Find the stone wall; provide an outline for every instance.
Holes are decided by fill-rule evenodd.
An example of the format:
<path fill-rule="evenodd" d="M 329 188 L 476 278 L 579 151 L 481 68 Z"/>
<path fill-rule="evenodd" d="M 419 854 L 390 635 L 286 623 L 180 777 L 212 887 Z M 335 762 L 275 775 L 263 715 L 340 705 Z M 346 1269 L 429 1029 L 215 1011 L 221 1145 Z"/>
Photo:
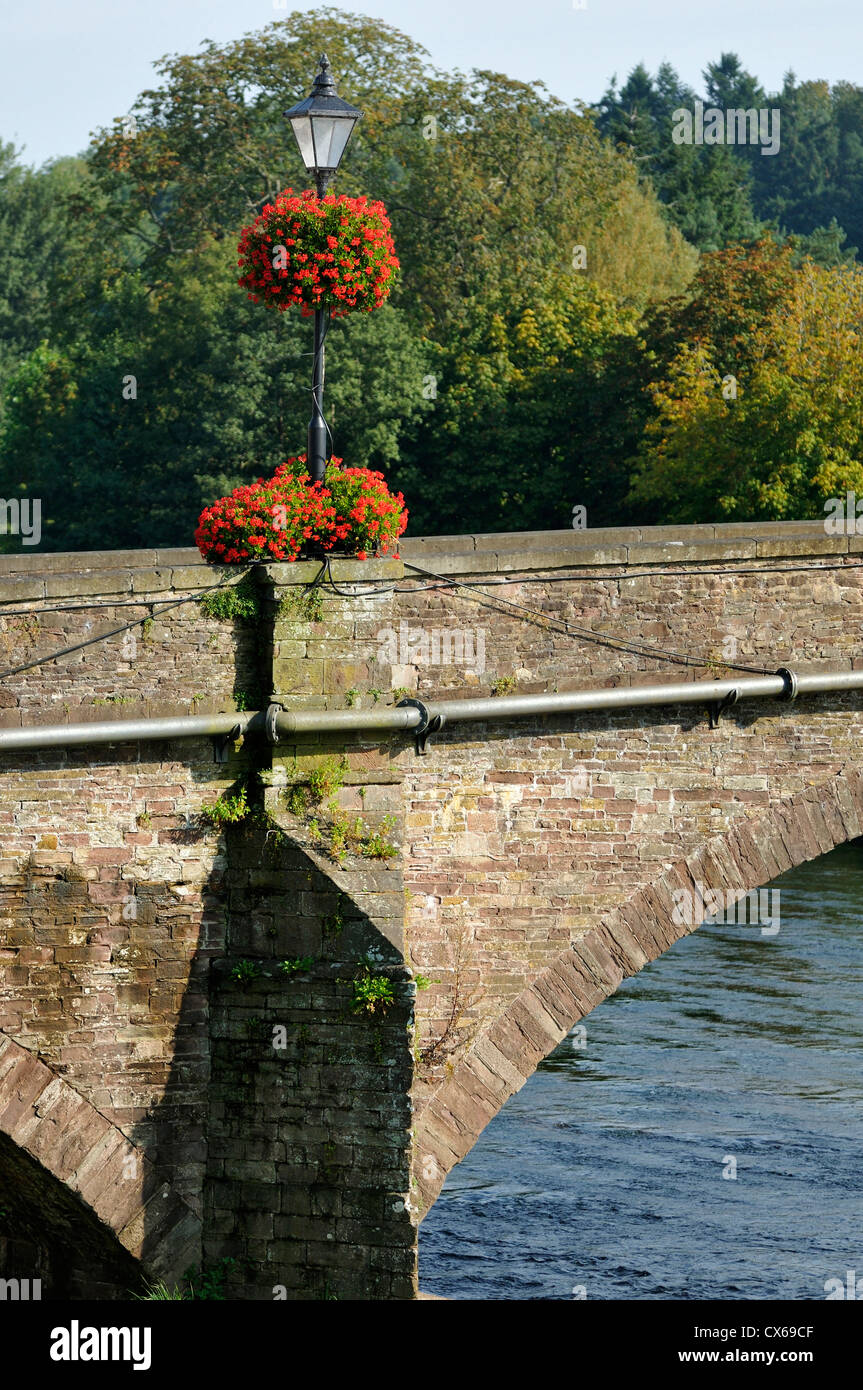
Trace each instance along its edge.
<path fill-rule="evenodd" d="M 491 1087 L 478 1099 L 475 1074 L 467 1091 L 461 1060 L 472 1044 L 475 1054 L 523 1005 L 528 989 L 601 922 L 702 848 L 857 764 L 863 728 L 859 693 L 798 701 L 742 703 L 711 730 L 705 708 L 684 707 L 451 726 L 430 741 L 425 759 L 405 751 L 407 937 L 413 965 L 434 981 L 418 1001 L 420 1063 L 413 1091 L 418 1122 L 415 1176 L 426 1211 L 448 1170 L 541 1056 L 515 1028 Z M 427 571 L 477 587 L 438 587 L 399 597 L 399 611 L 421 654 L 399 671 L 399 679 L 422 699 L 571 690 L 732 677 L 736 664 L 759 671 L 860 668 L 863 585 L 859 538 L 826 537 L 819 523 L 742 528 L 665 528 L 659 538 L 617 533 L 591 548 L 592 531 L 521 549 L 516 538 L 476 538 L 473 549 L 457 553 L 455 538 L 424 542 L 424 554 L 405 557 Z M 417 634 L 447 627 L 464 632 L 461 650 L 484 651 L 484 668 L 424 660 Z M 603 996 L 582 982 L 582 1011 L 570 1014 L 569 1026 Z M 523 1045 L 531 1062 L 517 1073 L 508 1067 Z M 688 656 L 692 665 L 664 659 L 659 652 Z M 609 646 L 590 641 L 583 629 L 607 637 Z M 546 1052 L 563 1034 L 544 1034 Z"/>
<path fill-rule="evenodd" d="M 402 792 L 385 746 L 304 739 L 273 751 L 263 741 L 221 748 L 205 739 L 5 754 L 0 812 L 0 1027 L 112 1122 L 202 1221 L 196 1266 L 226 1272 L 229 1295 L 242 1298 L 412 1297 L 416 1280 L 415 1239 L 409 1211 L 411 1036 L 414 988 L 402 954 L 403 889 L 400 860 L 347 853 L 337 865 L 309 826 L 324 810 L 297 817 L 286 808 L 286 790 L 324 762 L 347 758 L 337 797 L 352 828 L 360 816 L 365 836 L 399 834 Z M 325 621 L 312 623 L 284 599 L 310 581 L 318 566 L 284 566 L 256 576 L 261 609 L 257 622 L 211 618 L 183 598 L 239 576 L 215 574 L 186 552 L 147 556 L 82 556 L 80 572 L 66 572 L 72 557 L 37 559 L 38 577 L 0 579 L 8 662 L 21 665 L 141 618 L 149 621 L 56 661 L 5 677 L 3 726 L 238 710 L 279 701 L 343 706 L 346 690 L 372 673 L 389 692 L 389 673 L 378 669 L 373 640 L 369 669 L 348 660 L 373 617 L 368 600 L 329 599 Z M 32 1213 L 9 1176 L 1 1202 L 8 1259 L 32 1246 Z M 389 981 L 393 998 L 384 1016 L 352 1012 L 353 981 L 366 970 Z M 244 784 L 255 815 L 240 825 L 208 826 L 200 813 Z M 67 1272 L 45 1281 L 56 1293 L 105 1292 L 107 1275 Z M 286 976 L 281 962 L 307 959 L 311 967 Z M 384 578 L 394 567 L 366 565 Z M 39 1260 L 51 1266 L 47 1239 Z"/>
<path fill-rule="evenodd" d="M 416 1287 L 414 1219 L 505 1097 L 522 1082 L 565 1022 L 550 979 L 563 979 L 582 1012 L 651 955 L 649 943 L 619 950 L 594 933 L 662 882 L 714 845 L 850 774 L 863 728 L 858 696 L 738 705 L 713 729 L 697 707 L 447 727 L 419 758 L 410 737 L 303 735 L 271 747 L 259 740 L 218 750 L 206 739 L 1 755 L 0 811 L 0 1033 L 31 1054 L 123 1136 L 182 1206 L 183 1260 L 193 1219 L 199 1222 L 195 1263 L 225 1269 L 231 1298 L 412 1298 Z M 260 707 L 377 709 L 402 697 L 548 691 L 727 675 L 728 661 L 761 669 L 857 666 L 863 598 L 858 537 L 826 537 L 819 523 L 422 539 L 404 543 L 403 562 L 334 563 L 335 589 L 299 598 L 318 565 L 267 566 L 254 576 L 262 606 L 257 623 L 205 616 L 194 597 L 223 577 L 185 550 L 85 556 L 0 557 L 1 727 Z M 12 1189 L 30 1191 L 40 1121 L 35 1097 L 31 1113 L 14 1119 L 16 1141 L 0 1163 L 0 1254 L 34 1248 L 32 1200 L 6 1200 Z M 162 1228 L 151 1216 L 115 1217 L 104 1193 L 105 1220 L 125 1247 L 154 1266 Z M 207 826 L 201 810 L 246 784 L 252 814 L 235 824 Z M 14 675 L 10 669 L 146 617 L 135 629 Z M 354 1005 L 357 983 L 372 978 L 388 991 L 389 1006 L 372 1014 Z M 56 1296 L 81 1293 L 79 1273 L 51 1275 Z M 57 1241 L 47 1232 L 39 1268 L 58 1268 Z M 120 1287 L 117 1269 L 94 1274 L 94 1288 Z M 704 873 L 742 876 L 732 856 Z M 13 1132 L 0 1091 L 0 1135 Z M 432 982 L 415 997 L 415 971 Z M 74 1169 L 56 1179 L 74 1188 Z"/>

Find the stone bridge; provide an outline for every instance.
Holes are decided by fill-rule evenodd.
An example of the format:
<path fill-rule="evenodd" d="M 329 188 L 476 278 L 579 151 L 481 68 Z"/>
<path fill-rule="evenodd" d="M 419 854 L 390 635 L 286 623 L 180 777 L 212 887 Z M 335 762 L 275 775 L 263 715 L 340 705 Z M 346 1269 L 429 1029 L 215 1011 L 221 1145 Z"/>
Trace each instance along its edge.
<path fill-rule="evenodd" d="M 0 1278 L 42 1281 L 43 1298 L 124 1297 L 150 1279 L 220 1278 L 230 1299 L 410 1299 L 416 1296 L 416 1224 L 486 1124 L 579 1019 L 702 919 L 705 890 L 741 894 L 863 832 L 861 692 L 849 688 L 790 700 L 742 698 L 715 718 L 717 702 L 638 705 L 551 713 L 521 696 L 751 678 L 753 673 L 861 671 L 863 537 L 826 535 L 820 522 L 413 539 L 398 560 L 259 566 L 248 575 L 211 569 L 191 550 L 0 557 Z M 442 702 L 494 696 L 501 717 L 449 720 L 426 741 L 391 726 L 399 701 Z"/>

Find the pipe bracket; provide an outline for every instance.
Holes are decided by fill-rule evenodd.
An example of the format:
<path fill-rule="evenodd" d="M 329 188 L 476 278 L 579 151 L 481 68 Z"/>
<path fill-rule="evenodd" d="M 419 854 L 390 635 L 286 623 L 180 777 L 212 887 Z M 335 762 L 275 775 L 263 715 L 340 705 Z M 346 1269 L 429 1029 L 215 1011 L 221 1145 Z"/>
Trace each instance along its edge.
<path fill-rule="evenodd" d="M 798 694 L 798 678 L 796 674 L 788 668 L 783 667 L 777 669 L 776 674 L 782 677 L 785 683 L 785 689 L 777 698 L 783 701 L 792 701 L 796 699 Z"/>
<path fill-rule="evenodd" d="M 732 688 L 721 701 L 710 702 L 706 706 L 711 730 L 719 727 L 722 714 L 729 708 L 738 701 L 740 691 L 736 688 Z"/>
<path fill-rule="evenodd" d="M 235 743 L 242 738 L 242 728 L 238 722 L 228 733 L 213 736 L 212 741 L 215 763 L 223 764 L 228 761 L 228 750 L 230 745 Z"/>
<path fill-rule="evenodd" d="M 445 716 L 440 714 L 430 717 L 427 707 L 420 701 L 410 697 L 400 700 L 396 708 L 415 708 L 420 712 L 421 722 L 413 731 L 415 738 L 416 752 L 418 756 L 425 756 L 427 751 L 427 743 L 430 736 L 440 731 L 445 725 Z"/>
<path fill-rule="evenodd" d="M 271 744 L 277 744 L 281 741 L 277 725 L 278 716 L 284 711 L 281 706 L 274 704 L 270 704 L 267 709 L 265 719 L 265 725 L 266 737 Z"/>

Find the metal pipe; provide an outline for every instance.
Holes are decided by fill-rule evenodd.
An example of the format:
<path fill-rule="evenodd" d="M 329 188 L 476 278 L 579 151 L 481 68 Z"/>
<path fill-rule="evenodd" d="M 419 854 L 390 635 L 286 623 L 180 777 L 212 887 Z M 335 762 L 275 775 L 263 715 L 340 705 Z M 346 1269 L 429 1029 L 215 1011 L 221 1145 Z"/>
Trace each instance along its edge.
<path fill-rule="evenodd" d="M 422 716 L 417 708 L 396 707 L 391 709 L 363 711 L 344 710 L 340 711 L 308 710 L 277 711 L 274 720 L 276 732 L 280 734 L 312 732 L 345 732 L 360 730 L 382 731 L 411 729 L 420 723 Z"/>
<path fill-rule="evenodd" d="M 736 694 L 736 699 L 775 697 L 793 698 L 798 695 L 858 690 L 863 690 L 863 671 L 842 672 L 794 676 L 784 670 L 776 675 L 748 677 L 735 680 L 686 682 L 568 692 L 562 694 L 497 697 L 428 703 L 426 707 L 430 718 L 441 715 L 447 723 L 522 717 L 533 714 L 552 714 L 658 706 L 719 703 Z"/>
<path fill-rule="evenodd" d="M 745 677 L 735 680 L 686 682 L 543 694 L 413 703 L 383 710 L 284 710 L 274 705 L 263 712 L 107 721 L 83 724 L 38 726 L 22 729 L 0 729 L 0 751 L 106 744 L 137 740 L 166 740 L 180 738 L 266 733 L 272 741 L 280 735 L 311 732 L 420 731 L 438 717 L 442 724 L 511 719 L 531 716 L 695 704 L 715 705 L 747 698 L 792 698 L 801 695 L 863 690 L 863 671 L 829 672 L 797 676 L 783 668 L 776 675 Z"/>
<path fill-rule="evenodd" d="M 38 726 L 20 729 L 0 729 L 0 752 L 56 747 L 96 745 L 141 740 L 167 740 L 176 738 L 228 736 L 236 729 L 241 733 L 264 731 L 265 715 L 256 712 L 167 718 L 156 717 L 128 720 L 104 721 L 81 724 Z"/>
<path fill-rule="evenodd" d="M 447 722 L 516 718 L 532 714 L 555 714 L 632 708 L 637 707 L 719 702 L 736 690 L 739 697 L 757 698 L 783 695 L 786 682 L 779 676 L 749 678 L 738 681 L 706 681 L 579 691 L 545 695 L 508 696 L 430 703 L 426 706 L 430 715 L 444 714 Z M 858 682 L 863 688 L 863 672 Z"/>

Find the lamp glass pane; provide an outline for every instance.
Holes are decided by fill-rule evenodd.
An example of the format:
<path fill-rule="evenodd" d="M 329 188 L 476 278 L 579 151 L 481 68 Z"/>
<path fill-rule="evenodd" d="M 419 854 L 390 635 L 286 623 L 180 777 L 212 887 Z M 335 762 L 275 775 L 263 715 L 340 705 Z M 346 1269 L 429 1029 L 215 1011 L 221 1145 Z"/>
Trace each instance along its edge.
<path fill-rule="evenodd" d="M 340 163 L 349 139 L 356 124 L 356 118 L 342 118 L 335 122 L 335 125 L 330 153 L 333 167 L 337 167 Z"/>
<path fill-rule="evenodd" d="M 336 169 L 340 162 L 355 122 L 354 120 L 341 117 L 323 116 L 312 116 L 317 163 L 316 167 L 320 169 Z"/>
<path fill-rule="evenodd" d="M 330 154 L 333 137 L 334 127 L 337 123 L 333 117 L 328 115 L 312 115 L 312 122 L 316 169 L 328 169 L 334 167 Z"/>
<path fill-rule="evenodd" d="M 315 153 L 312 132 L 312 123 L 310 117 L 306 116 L 291 118 L 291 123 L 304 164 L 308 172 L 315 169 Z"/>

